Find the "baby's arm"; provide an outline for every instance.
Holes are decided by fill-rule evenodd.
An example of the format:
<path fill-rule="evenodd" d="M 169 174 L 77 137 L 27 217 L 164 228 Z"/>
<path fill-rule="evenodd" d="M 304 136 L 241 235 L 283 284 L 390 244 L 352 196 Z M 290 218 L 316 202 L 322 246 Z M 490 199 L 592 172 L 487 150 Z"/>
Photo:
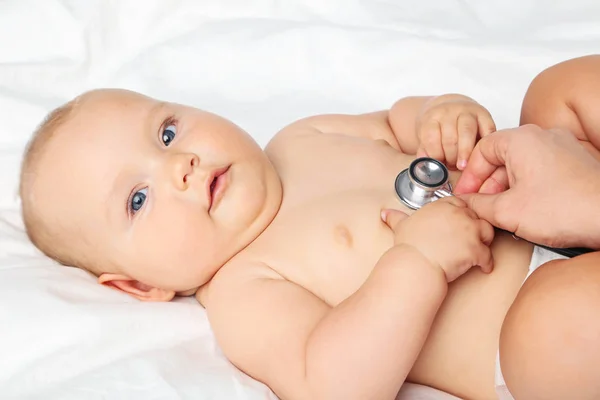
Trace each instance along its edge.
<path fill-rule="evenodd" d="M 281 278 L 265 266 L 260 266 L 261 271 L 271 271 L 270 275 L 244 265 L 243 271 L 234 266 L 222 268 L 211 283 L 205 303 L 211 324 L 225 355 L 237 366 L 251 376 L 265 383 L 280 397 L 286 399 L 394 399 L 415 361 L 425 341 L 435 316 L 446 295 L 447 285 L 443 271 L 429 262 L 423 255 L 410 246 L 395 246 L 382 257 L 364 284 L 351 296 L 335 307 L 330 306 L 303 288 Z"/>
<path fill-rule="evenodd" d="M 521 124 L 534 124 L 546 129 L 555 128 L 563 128 L 572 132 L 594 156 L 600 159 L 600 108 L 600 55 L 594 55 L 569 60 L 553 66 L 541 72 L 532 82 L 529 87 L 524 99 L 521 112 Z"/>
<path fill-rule="evenodd" d="M 400 99 L 388 110 L 359 115 L 332 114 L 315 116 L 302 119 L 286 127 L 274 138 L 273 143 L 290 136 L 296 136 L 314 133 L 337 134 L 367 138 L 374 140 L 384 140 L 394 148 L 406 154 L 432 157 L 447 163 L 449 167 L 463 168 L 478 138 L 487 135 L 495 130 L 493 119 L 486 109 L 469 97 L 458 94 L 447 94 L 433 97 L 408 97 Z"/>
<path fill-rule="evenodd" d="M 377 140 L 384 140 L 394 148 L 406 154 L 415 154 L 419 145 L 417 134 L 417 118 L 426 102 L 434 97 L 422 96 L 400 98 L 390 109 L 357 115 L 345 114 L 329 114 L 313 116 L 301 119 L 289 125 L 279 133 L 284 136 L 311 133 L 340 134 Z"/>

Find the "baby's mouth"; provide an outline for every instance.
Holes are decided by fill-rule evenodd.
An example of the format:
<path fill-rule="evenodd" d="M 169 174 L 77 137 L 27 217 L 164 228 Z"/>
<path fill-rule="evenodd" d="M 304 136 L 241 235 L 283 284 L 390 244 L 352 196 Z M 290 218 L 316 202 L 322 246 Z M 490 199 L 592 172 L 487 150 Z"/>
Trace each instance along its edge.
<path fill-rule="evenodd" d="M 214 188 L 215 188 L 217 180 L 218 177 L 214 177 L 212 182 L 210 186 L 211 199 L 213 196 Z"/>
<path fill-rule="evenodd" d="M 209 195 L 209 202 L 208 211 L 210 212 L 216 205 L 222 197 L 227 185 L 228 181 L 227 173 L 230 167 L 231 166 L 226 166 L 216 170 L 211 174 L 212 178 L 209 185 L 208 189 Z"/>

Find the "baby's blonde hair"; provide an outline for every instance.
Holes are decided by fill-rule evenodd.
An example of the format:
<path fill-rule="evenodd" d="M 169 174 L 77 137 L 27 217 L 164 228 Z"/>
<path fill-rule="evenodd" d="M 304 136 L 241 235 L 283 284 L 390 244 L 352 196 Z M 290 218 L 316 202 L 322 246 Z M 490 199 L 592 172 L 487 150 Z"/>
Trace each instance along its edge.
<path fill-rule="evenodd" d="M 21 201 L 22 216 L 26 232 L 30 240 L 40 251 L 60 264 L 82 268 L 98 275 L 97 268 L 82 254 L 78 255 L 72 251 L 72 242 L 77 235 L 68 234 L 68 229 L 62 229 L 60 221 L 51 222 L 49 217 L 41 214 L 37 205 L 39 199 L 35 194 L 35 182 L 40 161 L 49 142 L 55 137 L 57 132 L 70 118 L 78 106 L 81 95 L 50 112 L 34 132 L 25 150 L 21 167 L 19 190 L 19 194 Z M 77 240 L 82 240 L 80 236 Z"/>

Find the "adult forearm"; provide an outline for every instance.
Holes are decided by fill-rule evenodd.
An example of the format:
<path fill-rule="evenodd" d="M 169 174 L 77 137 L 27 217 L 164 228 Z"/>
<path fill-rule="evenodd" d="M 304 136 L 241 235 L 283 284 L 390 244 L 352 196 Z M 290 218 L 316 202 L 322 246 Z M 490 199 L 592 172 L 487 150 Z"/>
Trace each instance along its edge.
<path fill-rule="evenodd" d="M 313 398 L 336 399 L 394 398 L 413 365 L 425 341 L 436 314 L 445 297 L 447 286 L 444 273 L 412 248 L 395 246 L 383 256 L 363 286 L 354 294 L 329 312 L 309 337 L 306 348 L 306 379 Z"/>

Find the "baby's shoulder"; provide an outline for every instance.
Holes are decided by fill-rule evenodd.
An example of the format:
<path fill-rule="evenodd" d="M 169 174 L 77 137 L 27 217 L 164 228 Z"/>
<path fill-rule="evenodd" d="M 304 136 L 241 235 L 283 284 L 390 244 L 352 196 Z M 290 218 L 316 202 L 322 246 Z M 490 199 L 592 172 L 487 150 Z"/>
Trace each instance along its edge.
<path fill-rule="evenodd" d="M 274 165 L 277 170 L 281 173 L 283 169 L 287 169 L 291 165 L 296 165 L 298 162 L 303 163 L 306 158 L 325 145 L 323 132 L 312 124 L 310 119 L 303 119 L 290 124 L 282 129 L 274 135 L 264 148 L 264 152 Z"/>
<path fill-rule="evenodd" d="M 401 150 L 396 137 L 389 123 L 387 110 L 362 114 L 324 114 L 307 117 L 296 121 L 286 126 L 277 133 L 268 144 L 266 148 L 267 153 L 272 152 L 285 152 L 285 149 L 303 144 L 310 144 L 307 149 L 320 143 L 326 146 L 337 143 L 341 140 L 348 140 L 365 139 L 387 143 L 396 150 Z"/>
<path fill-rule="evenodd" d="M 244 293 L 242 289 L 245 285 L 252 284 L 258 281 L 265 280 L 279 280 L 284 279 L 280 274 L 263 262 L 251 260 L 237 260 L 229 262 L 219 269 L 210 281 L 199 289 L 196 294 L 197 300 L 207 309 L 212 299 L 219 298 L 225 293 Z"/>
<path fill-rule="evenodd" d="M 277 132 L 267 144 L 266 148 L 271 150 L 295 144 L 299 140 L 305 140 L 316 137 L 322 133 L 314 123 L 314 119 L 318 119 L 322 116 L 315 116 L 298 120 L 287 125 Z"/>

